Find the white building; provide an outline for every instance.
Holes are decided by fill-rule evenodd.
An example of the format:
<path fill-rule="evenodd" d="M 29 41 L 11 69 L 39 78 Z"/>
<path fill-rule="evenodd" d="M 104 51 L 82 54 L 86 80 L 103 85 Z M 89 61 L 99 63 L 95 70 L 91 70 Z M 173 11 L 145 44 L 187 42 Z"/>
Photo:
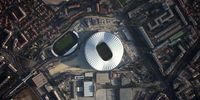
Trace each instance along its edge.
<path fill-rule="evenodd" d="M 98 32 L 90 37 L 87 42 L 85 48 L 85 56 L 88 63 L 95 69 L 99 71 L 106 71 L 111 70 L 118 66 L 118 65 L 121 61 L 124 51 L 123 45 L 122 44 L 119 38 L 113 34 L 109 32 Z M 98 51 L 98 45 L 101 45 L 103 42 L 106 45 L 104 49 L 100 48 L 104 55 L 101 55 L 101 52 Z M 105 60 L 102 56 L 107 56 L 106 53 L 107 52 L 111 52 L 110 58 Z M 105 49 L 106 48 L 108 49 Z"/>

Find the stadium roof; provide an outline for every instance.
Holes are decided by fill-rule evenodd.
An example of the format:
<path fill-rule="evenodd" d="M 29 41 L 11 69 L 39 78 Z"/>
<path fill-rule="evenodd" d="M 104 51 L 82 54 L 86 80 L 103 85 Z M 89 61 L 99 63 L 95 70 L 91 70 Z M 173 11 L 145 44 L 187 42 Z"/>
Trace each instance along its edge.
<path fill-rule="evenodd" d="M 119 38 L 113 34 L 109 32 L 98 32 L 90 37 L 87 42 L 85 48 L 85 55 L 86 59 L 91 66 L 95 69 L 99 71 L 105 71 L 114 69 L 121 61 L 123 55 L 124 49 L 122 44 Z M 103 44 L 102 43 L 106 44 L 108 49 L 101 50 L 101 51 L 106 52 L 110 52 L 112 53 L 109 59 L 104 60 L 101 54 L 105 54 L 107 53 L 100 53 L 97 47 L 99 44 Z M 109 48 L 109 51 L 105 51 L 108 50 Z M 106 55 L 102 55 L 104 56 Z"/>

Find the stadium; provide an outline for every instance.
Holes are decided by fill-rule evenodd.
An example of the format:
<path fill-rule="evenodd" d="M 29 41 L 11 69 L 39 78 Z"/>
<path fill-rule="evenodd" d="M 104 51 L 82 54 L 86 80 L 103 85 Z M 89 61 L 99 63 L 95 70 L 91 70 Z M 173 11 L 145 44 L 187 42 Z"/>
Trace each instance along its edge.
<path fill-rule="evenodd" d="M 87 61 L 90 65 L 92 67 L 96 70 L 101 71 L 106 71 L 111 70 L 117 67 L 118 65 L 121 61 L 124 51 L 124 49 L 122 43 L 118 37 L 113 34 L 109 32 L 97 32 L 88 39 L 85 46 L 85 57 Z"/>
<path fill-rule="evenodd" d="M 75 51 L 78 46 L 78 41 L 79 37 L 78 33 L 77 33 L 74 31 L 69 31 L 62 36 L 62 37 L 55 41 L 52 47 L 51 51 L 53 55 L 57 57 L 60 56 L 66 56 L 70 54 Z"/>

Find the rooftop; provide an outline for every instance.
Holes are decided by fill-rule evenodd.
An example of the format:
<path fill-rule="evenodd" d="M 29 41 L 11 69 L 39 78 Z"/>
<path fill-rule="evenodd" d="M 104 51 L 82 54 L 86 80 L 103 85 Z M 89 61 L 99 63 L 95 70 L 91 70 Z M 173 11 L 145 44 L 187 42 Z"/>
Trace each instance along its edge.
<path fill-rule="evenodd" d="M 132 88 L 121 88 L 120 91 L 120 100 L 133 100 L 134 99 L 133 96 L 133 92 Z"/>
<path fill-rule="evenodd" d="M 116 100 L 116 98 L 114 94 L 114 90 L 112 89 L 98 89 L 96 92 L 96 100 Z"/>
<path fill-rule="evenodd" d="M 110 81 L 109 77 L 109 73 L 97 73 L 96 76 L 96 83 L 103 84 L 111 82 Z"/>
<path fill-rule="evenodd" d="M 91 81 L 84 81 L 84 96 L 93 96 L 94 94 L 94 89 L 93 82 Z"/>
<path fill-rule="evenodd" d="M 39 74 L 32 78 L 33 82 L 36 84 L 37 88 L 39 88 L 46 84 L 48 82 L 44 75 L 42 74 L 44 73 L 39 73 Z"/>

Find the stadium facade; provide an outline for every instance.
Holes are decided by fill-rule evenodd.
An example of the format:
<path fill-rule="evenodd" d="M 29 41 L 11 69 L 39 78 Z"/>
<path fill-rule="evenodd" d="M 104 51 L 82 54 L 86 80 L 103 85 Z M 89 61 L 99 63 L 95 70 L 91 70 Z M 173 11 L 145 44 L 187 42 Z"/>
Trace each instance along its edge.
<path fill-rule="evenodd" d="M 85 57 L 87 61 L 91 66 L 92 67 L 96 70 L 101 71 L 108 71 L 113 69 L 117 67 L 121 61 L 124 51 L 123 45 L 119 38 L 115 35 L 110 32 L 97 32 L 88 39 L 85 46 Z"/>

